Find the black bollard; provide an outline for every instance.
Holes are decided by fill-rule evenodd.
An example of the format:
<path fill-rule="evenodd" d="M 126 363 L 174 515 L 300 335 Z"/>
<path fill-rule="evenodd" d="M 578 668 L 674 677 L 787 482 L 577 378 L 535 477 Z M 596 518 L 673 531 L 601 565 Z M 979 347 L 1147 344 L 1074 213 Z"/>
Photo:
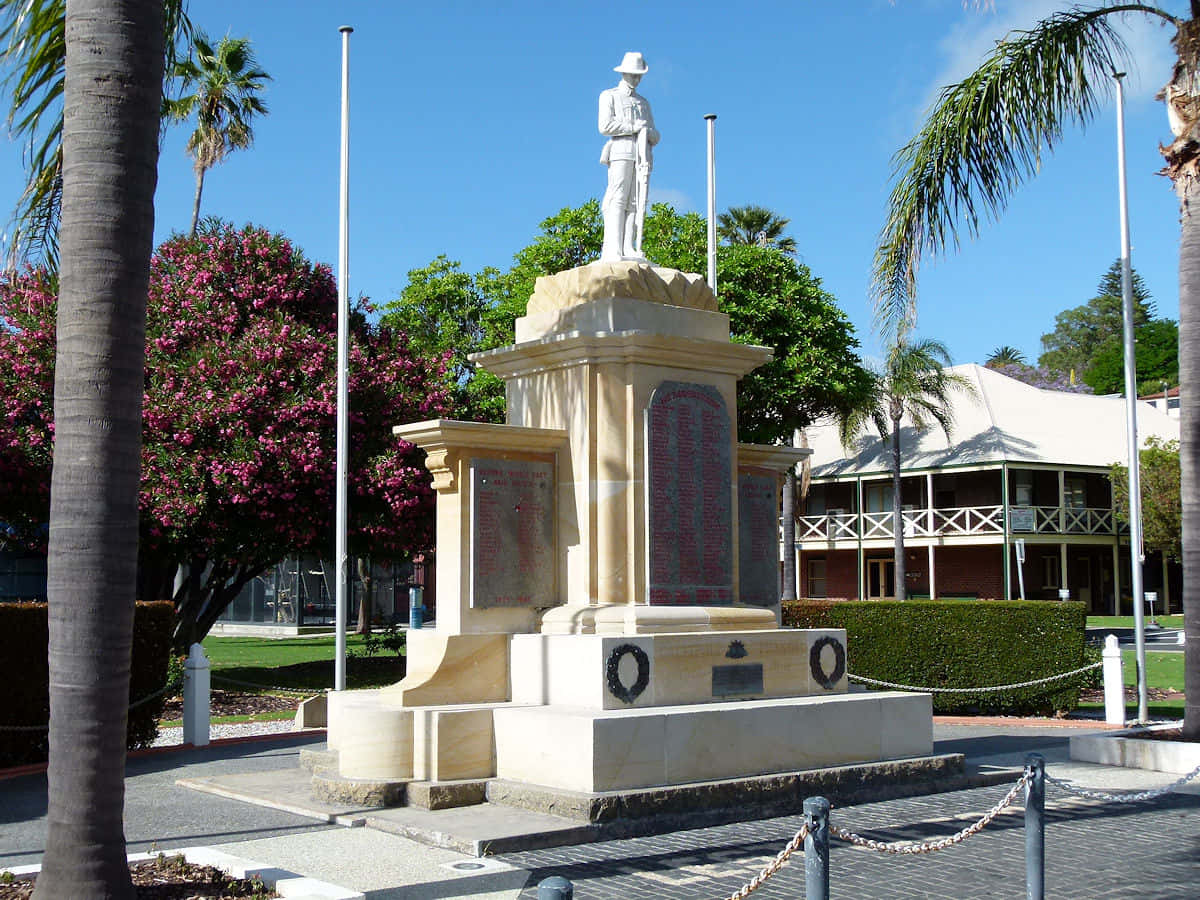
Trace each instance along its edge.
<path fill-rule="evenodd" d="M 804 846 L 806 883 L 805 897 L 809 900 L 829 900 L 829 837 L 828 824 L 830 805 L 828 800 L 822 797 L 811 797 L 804 800 L 803 810 L 809 830 Z"/>
<path fill-rule="evenodd" d="M 538 886 L 537 900 L 573 900 L 573 885 L 568 879 L 558 876 L 552 876 L 541 881 Z"/>
<path fill-rule="evenodd" d="M 1027 900 L 1044 900 L 1044 844 L 1045 824 L 1044 811 L 1045 789 L 1044 757 L 1036 752 L 1027 755 L 1027 765 L 1031 771 L 1031 777 L 1025 787 L 1025 829 Z"/>

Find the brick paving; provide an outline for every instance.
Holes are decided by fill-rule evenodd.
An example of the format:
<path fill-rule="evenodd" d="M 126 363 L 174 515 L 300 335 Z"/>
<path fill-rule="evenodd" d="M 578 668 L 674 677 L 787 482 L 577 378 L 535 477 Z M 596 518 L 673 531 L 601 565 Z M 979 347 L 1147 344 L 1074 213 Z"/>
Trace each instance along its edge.
<path fill-rule="evenodd" d="M 1051 898 L 1192 898 L 1200 896 L 1200 795 L 1179 792 L 1138 804 L 1103 803 L 1074 797 L 1051 785 L 1047 788 L 1046 895 Z M 646 898 L 719 900 L 732 894 L 769 862 L 801 826 L 801 817 L 795 816 L 648 837 L 502 855 L 499 860 L 532 871 L 521 898 L 537 898 L 537 883 L 553 874 L 571 879 L 575 898 Z M 834 838 L 830 858 L 832 898 L 935 898 L 939 900 L 1025 898 L 1023 809 L 1021 797 L 978 835 L 943 851 L 920 856 L 894 856 L 854 847 Z M 1006 785 L 862 805 L 833 810 L 832 821 L 844 828 L 885 842 L 945 838 L 973 822 L 1007 793 Z M 803 855 L 795 854 L 788 865 L 753 894 L 756 899 L 805 897 Z"/>

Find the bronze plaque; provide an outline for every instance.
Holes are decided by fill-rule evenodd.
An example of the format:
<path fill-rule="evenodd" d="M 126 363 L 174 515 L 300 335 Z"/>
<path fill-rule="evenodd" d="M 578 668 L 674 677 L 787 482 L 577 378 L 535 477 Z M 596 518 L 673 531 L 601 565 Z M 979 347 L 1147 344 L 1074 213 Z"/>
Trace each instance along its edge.
<path fill-rule="evenodd" d="M 554 544 L 555 498 L 554 465 L 550 462 L 477 458 L 471 460 L 471 606 L 478 608 L 501 607 L 549 607 L 557 603 L 555 587 L 556 557 Z"/>
<path fill-rule="evenodd" d="M 760 662 L 752 664 L 738 664 L 718 665 L 712 667 L 712 697 L 759 695 L 763 694 L 763 666 Z"/>
<path fill-rule="evenodd" d="M 646 442 L 649 579 L 649 603 L 656 605 L 728 605 L 733 603 L 732 568 L 731 454 L 732 448 L 731 420 L 720 392 L 712 386 L 668 381 L 656 387 L 646 412 Z"/>

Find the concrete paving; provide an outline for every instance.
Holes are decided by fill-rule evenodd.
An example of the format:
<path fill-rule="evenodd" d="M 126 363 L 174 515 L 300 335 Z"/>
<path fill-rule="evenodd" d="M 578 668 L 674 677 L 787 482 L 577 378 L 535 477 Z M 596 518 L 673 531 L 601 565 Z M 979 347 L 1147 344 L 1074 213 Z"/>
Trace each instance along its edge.
<path fill-rule="evenodd" d="M 572 879 L 578 897 L 713 898 L 730 895 L 781 849 L 800 823 L 792 816 L 642 837 L 475 858 L 456 849 L 432 847 L 370 827 L 347 828 L 282 810 L 263 808 L 177 786 L 176 779 L 285 770 L 297 766 L 300 748 L 317 744 L 312 737 L 217 746 L 132 758 L 128 766 L 126 828 L 131 851 L 201 845 L 362 892 L 370 900 L 401 898 L 536 898 L 536 884 L 555 873 Z M 1047 867 L 1048 897 L 1193 897 L 1200 877 L 1200 787 L 1193 784 L 1161 800 L 1119 806 L 1075 799 L 1052 786 L 1048 794 Z M 834 895 L 865 898 L 904 897 L 968 898 L 1025 896 L 1020 799 L 1013 809 L 965 844 L 931 856 L 895 858 L 836 844 L 831 855 Z M 936 724 L 936 752 L 965 752 L 970 764 L 995 770 L 1019 769 L 1028 750 L 1044 753 L 1049 773 L 1097 789 L 1141 789 L 1167 784 L 1173 776 L 1070 762 L 1067 740 L 1077 729 L 1044 724 L 1033 727 L 1007 721 L 989 724 Z M 835 822 L 882 840 L 909 840 L 948 835 L 968 824 L 1006 793 L 1005 785 L 835 809 Z M 40 860 L 45 838 L 45 776 L 35 774 L 0 780 L 0 869 Z M 796 858 L 754 896 L 803 897 L 803 859 Z M 482 807 L 454 811 L 461 817 L 484 816 Z"/>

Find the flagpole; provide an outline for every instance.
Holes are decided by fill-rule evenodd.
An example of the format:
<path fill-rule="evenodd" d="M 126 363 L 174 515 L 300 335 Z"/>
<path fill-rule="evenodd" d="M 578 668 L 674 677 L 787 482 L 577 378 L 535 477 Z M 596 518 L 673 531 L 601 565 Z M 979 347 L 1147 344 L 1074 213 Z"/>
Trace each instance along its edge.
<path fill-rule="evenodd" d="M 716 113 L 704 115 L 707 125 L 707 283 L 715 295 L 717 288 L 716 255 L 716 193 L 715 170 L 715 127 Z"/>
<path fill-rule="evenodd" d="M 348 242 L 349 190 L 349 38 L 353 30 L 352 26 L 341 26 L 342 45 L 340 165 L 340 200 L 338 270 L 338 294 L 336 456 L 335 472 L 336 486 L 335 529 L 335 663 L 334 690 L 343 691 L 346 684 L 346 630 L 348 569 L 347 544 L 347 473 L 349 408 L 348 387 L 348 327 L 349 315 L 348 282 L 349 248 Z"/>
<path fill-rule="evenodd" d="M 1124 374 L 1129 465 L 1128 476 L 1131 569 L 1131 584 L 1135 630 L 1138 706 L 1137 720 L 1141 723 L 1148 721 L 1148 698 L 1146 671 L 1145 629 L 1143 603 L 1142 507 L 1140 489 L 1140 461 L 1137 428 L 1137 396 L 1132 289 L 1131 254 L 1126 177 L 1123 79 L 1126 74 L 1113 72 L 1117 88 L 1118 173 L 1121 241 Z"/>

